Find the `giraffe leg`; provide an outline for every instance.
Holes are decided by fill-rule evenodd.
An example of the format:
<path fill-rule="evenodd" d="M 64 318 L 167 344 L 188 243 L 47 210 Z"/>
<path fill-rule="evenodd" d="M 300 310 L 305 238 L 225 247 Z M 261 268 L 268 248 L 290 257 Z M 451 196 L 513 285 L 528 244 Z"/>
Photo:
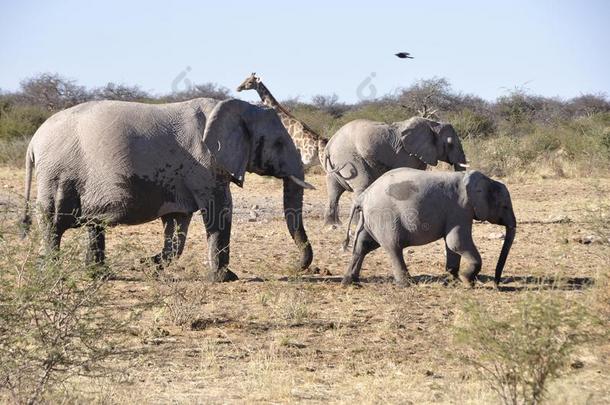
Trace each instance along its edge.
<path fill-rule="evenodd" d="M 339 208 L 339 200 L 341 196 L 345 191 L 345 189 L 338 182 L 333 174 L 327 174 L 326 177 L 327 188 L 328 198 L 328 205 L 325 212 L 325 225 L 340 225 L 341 223 L 338 210 Z"/>

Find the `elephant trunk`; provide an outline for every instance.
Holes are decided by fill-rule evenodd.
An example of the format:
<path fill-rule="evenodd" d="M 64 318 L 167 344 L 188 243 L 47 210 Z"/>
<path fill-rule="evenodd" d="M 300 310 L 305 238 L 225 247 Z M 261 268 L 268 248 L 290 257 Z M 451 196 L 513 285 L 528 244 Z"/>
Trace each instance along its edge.
<path fill-rule="evenodd" d="M 465 155 L 463 151 L 460 146 L 457 158 L 454 159 L 452 163 L 455 171 L 465 171 L 469 166 L 466 159 Z"/>
<path fill-rule="evenodd" d="M 307 237 L 303 222 L 302 214 L 303 196 L 303 188 L 289 178 L 283 178 L 284 200 L 284 214 L 289 233 L 297 246 L 301 252 L 300 268 L 303 270 L 309 267 L 313 259 L 313 251 Z"/>
<path fill-rule="evenodd" d="M 455 171 L 465 171 L 469 166 L 463 149 L 461 143 L 457 139 L 457 135 L 452 138 L 454 143 L 453 148 L 449 151 L 448 156 L 448 161 L 453 167 Z"/>
<path fill-rule="evenodd" d="M 516 231 L 516 225 L 513 221 L 513 223 L 506 226 L 506 234 L 501 251 L 497 264 L 495 272 L 495 284 L 499 285 L 504 267 L 510 250 L 515 237 Z"/>

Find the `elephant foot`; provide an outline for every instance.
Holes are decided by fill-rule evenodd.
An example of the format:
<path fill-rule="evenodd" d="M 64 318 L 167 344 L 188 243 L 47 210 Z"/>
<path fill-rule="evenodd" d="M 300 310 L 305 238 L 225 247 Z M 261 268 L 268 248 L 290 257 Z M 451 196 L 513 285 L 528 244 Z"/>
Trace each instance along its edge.
<path fill-rule="evenodd" d="M 206 279 L 211 282 L 227 282 L 236 281 L 239 279 L 237 275 L 227 268 L 222 270 L 209 272 Z"/>
<path fill-rule="evenodd" d="M 155 255 L 151 257 L 143 258 L 140 259 L 140 263 L 149 266 L 154 267 L 155 272 L 158 273 L 162 271 L 170 265 L 171 261 L 167 256 L 161 253 Z"/>
<path fill-rule="evenodd" d="M 343 224 L 342 223 L 338 218 L 326 218 L 324 222 L 324 226 L 328 228 L 335 229 L 338 227 L 339 227 Z"/>
<path fill-rule="evenodd" d="M 342 280 L 341 282 L 342 286 L 358 285 L 358 284 L 360 281 L 359 277 L 355 277 L 351 275 L 345 275 Z"/>
<path fill-rule="evenodd" d="M 404 288 L 406 287 L 410 287 L 413 283 L 414 285 L 414 280 L 409 276 L 405 276 L 407 277 L 402 277 L 398 279 L 395 279 L 394 284 L 398 287 Z"/>
<path fill-rule="evenodd" d="M 458 276 L 460 280 L 464 286 L 465 287 L 471 289 L 469 288 L 474 288 L 476 279 L 476 277 L 463 274 L 459 274 L 459 276 Z"/>
<path fill-rule="evenodd" d="M 106 280 L 113 279 L 116 275 L 111 271 L 110 267 L 103 263 L 95 263 L 87 265 L 87 273 L 92 279 L 99 280 Z"/>
<path fill-rule="evenodd" d="M 141 264 L 153 264 L 160 265 L 166 262 L 166 260 L 162 254 L 161 253 L 155 255 L 151 257 L 141 258 L 140 261 Z"/>

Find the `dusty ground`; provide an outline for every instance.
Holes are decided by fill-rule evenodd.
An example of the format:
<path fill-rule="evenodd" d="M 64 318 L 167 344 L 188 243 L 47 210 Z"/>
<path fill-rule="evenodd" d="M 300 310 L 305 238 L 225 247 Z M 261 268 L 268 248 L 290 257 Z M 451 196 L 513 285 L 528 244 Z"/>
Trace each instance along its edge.
<path fill-rule="evenodd" d="M 395 288 L 391 283 L 389 262 L 381 250 L 369 255 L 364 263 L 362 288 L 342 288 L 338 283 L 350 257 L 340 249 L 345 227 L 332 231 L 325 230 L 321 221 L 325 194 L 324 177 L 316 175 L 307 178 L 318 190 L 305 192 L 306 225 L 315 256 L 313 265 L 324 275 L 313 274 L 300 277 L 293 269 L 297 254 L 281 218 L 281 182 L 250 175 L 243 190 L 232 186 L 236 213 L 233 225 L 231 267 L 242 279 L 236 283 L 211 285 L 200 280 L 207 251 L 200 218 L 194 218 L 184 256 L 167 270 L 168 277 L 152 282 L 137 259 L 157 253 L 161 244 L 160 220 L 141 226 L 112 228 L 107 236 L 109 264 L 119 277 L 108 284 L 118 311 L 148 300 L 158 292 L 183 296 L 152 307 L 133 326 L 132 353 L 116 363 L 125 373 L 117 377 L 72 382 L 75 397 L 86 397 L 102 402 L 185 402 L 214 403 L 263 401 L 270 402 L 300 402 L 487 403 L 497 401 L 493 393 L 462 362 L 452 341 L 452 326 L 461 301 L 470 298 L 497 308 L 508 308 L 527 288 L 536 287 L 539 277 L 564 278 L 558 289 L 549 292 L 575 298 L 586 293 L 600 271 L 607 271 L 610 243 L 583 244 L 577 240 L 592 233 L 600 205 L 610 204 L 610 179 L 540 179 L 508 182 L 519 224 L 517 236 L 504 273 L 507 280 L 501 292 L 492 289 L 491 283 L 480 283 L 474 291 L 443 285 L 444 248 L 441 243 L 405 250 L 407 264 L 419 283 L 407 289 Z M 566 373 L 550 387 L 551 403 L 609 403 L 610 349 L 606 344 L 576 354 L 585 366 Z M 486 224 L 475 224 L 475 240 L 484 260 L 482 274 L 491 277 L 502 242 L 496 235 L 502 228 Z M 0 209 L 6 212 L 2 220 L 13 218 L 17 194 L 22 194 L 23 171 L 0 169 Z M 342 197 L 342 219 L 347 215 L 351 195 Z M 258 205 L 256 221 L 250 221 L 252 206 Z"/>

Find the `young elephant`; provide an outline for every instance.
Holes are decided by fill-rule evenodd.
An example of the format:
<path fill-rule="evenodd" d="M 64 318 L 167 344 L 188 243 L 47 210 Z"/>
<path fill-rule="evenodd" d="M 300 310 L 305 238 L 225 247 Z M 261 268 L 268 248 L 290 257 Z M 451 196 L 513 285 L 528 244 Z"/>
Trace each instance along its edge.
<path fill-rule="evenodd" d="M 364 258 L 370 252 L 381 246 L 390 255 L 396 284 L 407 285 L 410 277 L 402 252 L 405 247 L 423 245 L 444 237 L 447 257 L 446 270 L 471 287 L 481 268 L 481 258 L 473 241 L 471 232 L 473 220 L 483 220 L 506 227 L 506 235 L 495 272 L 495 284 L 500 282 L 503 268 L 516 233 L 516 221 L 509 193 L 505 185 L 489 178 L 478 171 L 458 172 L 432 172 L 400 167 L 384 174 L 354 200 L 344 244 L 345 249 L 349 242 L 349 229 L 354 216 L 358 212 L 362 213 L 355 234 L 352 260 L 343 279 L 343 284 L 357 283 Z M 465 267 L 459 268 L 462 256 L 468 263 Z"/>

